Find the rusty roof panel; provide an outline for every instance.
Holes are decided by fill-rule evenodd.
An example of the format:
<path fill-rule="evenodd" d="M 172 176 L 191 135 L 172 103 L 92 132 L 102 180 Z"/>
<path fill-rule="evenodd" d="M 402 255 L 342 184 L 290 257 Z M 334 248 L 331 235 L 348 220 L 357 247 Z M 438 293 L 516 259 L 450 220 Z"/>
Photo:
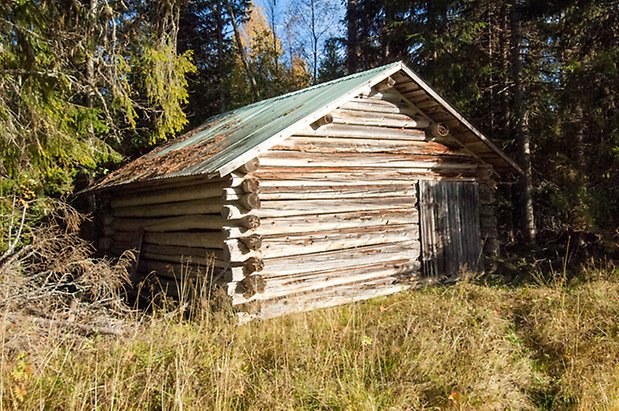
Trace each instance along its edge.
<path fill-rule="evenodd" d="M 464 133 L 472 136 L 473 140 L 482 142 L 493 152 L 487 154 L 488 162 L 499 168 L 506 167 L 521 172 L 517 165 L 496 147 L 411 70 L 401 62 L 391 64 L 252 104 L 213 117 L 197 128 L 170 141 L 108 175 L 90 190 L 104 189 L 142 181 L 198 175 L 224 174 L 235 167 L 238 162 L 255 153 L 269 143 L 263 144 L 272 137 L 283 136 L 294 126 L 324 110 L 336 108 L 334 103 L 360 92 L 365 86 L 375 84 L 390 75 L 408 78 L 417 84 L 423 93 L 418 98 L 435 101 L 440 109 L 438 116 L 447 116 L 465 128 Z"/>
<path fill-rule="evenodd" d="M 323 107 L 399 64 L 394 63 L 388 65 L 294 92 L 248 105 L 211 118 L 198 128 L 174 139 L 110 174 L 93 189 L 99 189 L 153 179 L 216 173 L 218 169 L 239 156 Z"/>

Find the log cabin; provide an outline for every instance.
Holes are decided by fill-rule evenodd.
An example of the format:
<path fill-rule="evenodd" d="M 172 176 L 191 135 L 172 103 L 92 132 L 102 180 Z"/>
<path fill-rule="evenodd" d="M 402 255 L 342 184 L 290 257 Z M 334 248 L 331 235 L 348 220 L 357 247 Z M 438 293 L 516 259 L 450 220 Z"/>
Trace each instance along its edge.
<path fill-rule="evenodd" d="M 464 269 L 480 271 L 498 252 L 495 188 L 498 179 L 521 174 L 520 168 L 404 63 L 398 62 L 259 102 L 211 118 L 202 125 L 109 174 L 94 187 L 102 205 L 102 234 L 100 246 L 107 254 L 118 255 L 128 249 L 138 250 L 137 275 L 155 274 L 173 296 L 181 276 L 201 280 L 225 290 L 233 306 L 246 318 L 269 318 L 289 312 L 325 307 L 397 292 L 429 280 L 456 276 Z"/>

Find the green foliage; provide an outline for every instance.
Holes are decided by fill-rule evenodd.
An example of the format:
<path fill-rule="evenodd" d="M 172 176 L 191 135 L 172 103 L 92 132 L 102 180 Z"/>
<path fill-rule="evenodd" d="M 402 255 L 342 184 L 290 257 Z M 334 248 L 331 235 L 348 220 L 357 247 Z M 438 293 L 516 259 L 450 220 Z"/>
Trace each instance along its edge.
<path fill-rule="evenodd" d="M 162 140 L 166 140 L 167 136 L 182 131 L 187 122 L 182 105 L 188 102 L 188 95 L 186 75 L 197 71 L 191 60 L 191 50 L 179 55 L 176 51 L 176 44 L 168 38 L 154 45 L 145 47 L 143 54 L 143 61 L 142 74 L 144 78 L 144 86 L 148 100 L 152 105 L 159 108 L 154 124 L 155 131 L 152 135 L 149 143 L 153 144 Z"/>
<path fill-rule="evenodd" d="M 619 86 L 619 16 L 615 2 L 565 2 L 433 1 L 405 1 L 357 0 L 352 12 L 354 20 L 348 26 L 363 52 L 358 56 L 349 49 L 349 58 L 357 68 L 367 68 L 399 59 L 410 60 L 423 77 L 460 110 L 480 129 L 516 160 L 521 161 L 525 156 L 519 142 L 523 133 L 518 125 L 526 123 L 531 140 L 531 158 L 535 207 L 541 235 L 573 228 L 577 230 L 614 232 L 619 224 L 618 183 L 619 164 L 616 153 L 619 146 L 619 101 L 617 97 Z M 520 82 L 518 91 L 515 84 L 515 55 L 523 60 L 518 75 Z M 521 26 L 521 41 L 515 45 L 514 29 Z M 521 102 L 520 119 L 516 110 L 516 94 Z M 518 222 L 507 222 L 514 228 Z M 520 53 L 511 53 L 517 47 Z"/>
<path fill-rule="evenodd" d="M 170 10 L 152 9 L 138 1 L 126 4 L 93 0 L 88 5 L 80 3 L 12 1 L 0 4 L 0 12 L 4 17 L 0 22 L 0 149 L 2 161 L 0 172 L 2 178 L 18 182 L 25 178 L 36 180 L 42 195 L 61 195 L 72 191 L 74 179 L 78 173 L 93 174 L 99 164 L 119 161 L 125 149 L 135 137 L 143 136 L 151 143 L 168 137 L 181 130 L 187 122 L 181 106 L 187 101 L 186 74 L 194 70 L 189 52 L 181 55 L 176 54 L 175 33 L 168 31 L 163 23 L 170 18 Z M 141 15 L 150 15 L 153 21 L 144 20 Z"/>

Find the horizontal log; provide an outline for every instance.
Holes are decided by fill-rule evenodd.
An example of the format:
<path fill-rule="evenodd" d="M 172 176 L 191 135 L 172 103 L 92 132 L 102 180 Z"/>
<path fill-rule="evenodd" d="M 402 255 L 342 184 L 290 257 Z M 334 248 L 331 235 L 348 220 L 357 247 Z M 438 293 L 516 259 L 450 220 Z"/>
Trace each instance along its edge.
<path fill-rule="evenodd" d="M 151 244 L 143 244 L 142 249 L 142 253 L 152 253 L 156 255 L 162 255 L 175 256 L 178 258 L 183 258 L 185 262 L 189 258 L 194 258 L 196 263 L 202 263 L 211 259 L 222 261 L 225 261 L 223 250 L 215 248 L 191 247 L 170 246 Z"/>
<path fill-rule="evenodd" d="M 220 230 L 224 225 L 224 219 L 219 215 L 208 214 L 204 215 L 193 215 L 163 218 L 119 218 L 114 221 L 111 227 L 116 231 L 134 231 L 140 229 L 152 232 L 180 231 L 187 230 Z"/>
<path fill-rule="evenodd" d="M 231 226 L 227 225 L 223 227 L 222 232 L 225 238 L 238 238 L 242 237 L 249 236 L 256 234 L 256 230 L 244 227 L 236 226 Z M 234 222 L 234 220 L 231 221 Z"/>
<path fill-rule="evenodd" d="M 151 180 L 134 182 L 111 188 L 102 192 L 106 195 L 110 194 L 110 198 L 120 196 L 124 196 L 125 194 L 133 196 L 140 193 L 151 193 L 157 190 L 162 191 L 169 189 L 181 187 L 188 187 L 201 185 L 206 183 L 209 184 L 215 184 L 227 181 L 229 177 L 219 178 L 209 178 L 204 175 L 196 175 L 192 176 L 167 178 L 162 178 Z"/>
<path fill-rule="evenodd" d="M 223 245 L 224 238 L 221 231 L 187 232 L 173 232 L 159 233 L 145 232 L 142 240 L 144 244 L 151 244 L 172 246 L 191 247 L 215 249 L 223 249 Z M 130 236 L 122 234 L 131 234 L 129 233 L 118 233 L 114 235 L 114 242 L 120 244 L 124 241 L 130 240 Z"/>
<path fill-rule="evenodd" d="M 267 319 L 277 317 L 286 313 L 307 311 L 325 308 L 392 294 L 408 289 L 411 285 L 398 283 L 394 284 L 392 280 L 388 278 L 365 282 L 362 287 L 356 284 L 346 285 L 308 292 L 303 294 L 296 294 L 289 297 L 270 300 L 267 301 L 268 297 L 261 294 L 256 294 L 257 300 L 261 306 L 260 311 L 254 316 L 261 319 Z"/>
<path fill-rule="evenodd" d="M 294 134 L 298 136 L 315 136 L 332 137 L 366 139 L 386 139 L 409 140 L 420 140 L 422 141 L 426 139 L 425 132 L 421 129 L 395 128 L 361 125 L 330 124 L 314 130 L 310 127 L 306 127 Z"/>
<path fill-rule="evenodd" d="M 429 125 L 429 121 L 424 119 L 411 117 L 403 114 L 395 113 L 390 113 L 362 112 L 351 110 L 340 109 L 333 112 L 333 124 L 340 124 L 361 126 L 388 127 L 399 129 L 405 128 L 416 129 L 426 129 Z"/>
<path fill-rule="evenodd" d="M 206 268 L 202 266 L 189 264 L 181 264 L 170 262 L 165 262 L 146 259 L 141 259 L 139 266 L 139 272 L 146 273 L 154 273 L 166 279 L 173 279 L 182 277 L 191 278 L 195 278 L 199 276 L 207 275 Z"/>
<path fill-rule="evenodd" d="M 449 178 L 455 181 L 459 178 L 469 178 L 477 176 L 477 164 L 454 164 L 434 162 L 427 162 L 424 168 L 410 169 L 366 168 L 336 167 L 289 167 L 284 171 L 279 167 L 262 167 L 258 172 L 263 186 L 275 185 L 268 180 L 279 180 L 277 184 L 282 185 L 284 181 L 289 180 L 303 181 L 307 186 L 312 181 L 321 181 L 320 185 L 334 185 L 340 182 L 346 182 L 370 184 L 376 184 L 377 182 L 392 183 L 399 180 L 411 181 L 420 178 L 430 178 L 438 180 L 442 178 Z"/>
<path fill-rule="evenodd" d="M 261 251 L 264 258 L 272 258 L 349 249 L 368 245 L 387 244 L 408 241 L 419 240 L 419 232 L 417 226 L 406 226 L 391 226 L 378 227 L 365 228 L 359 232 L 335 232 L 289 235 L 265 239 Z"/>
<path fill-rule="evenodd" d="M 360 247 L 356 249 L 350 249 L 298 256 L 275 258 L 263 258 L 264 268 L 262 274 L 264 278 L 277 277 L 299 273 L 307 273 L 321 270 L 360 266 L 367 264 L 377 264 L 381 262 L 395 264 L 406 264 L 418 259 L 420 252 L 420 246 L 418 241 L 409 241 L 400 243 L 385 245 L 376 245 Z"/>
<path fill-rule="evenodd" d="M 338 156 L 342 153 L 363 153 L 378 156 L 389 157 L 395 155 L 401 156 L 405 155 L 414 156 L 424 155 L 437 156 L 447 156 L 456 155 L 472 157 L 471 151 L 461 147 L 457 141 L 452 138 L 439 141 L 386 140 L 373 140 L 365 139 L 292 136 L 270 149 L 276 151 L 296 151 L 304 153 L 309 157 L 314 153 L 327 154 Z M 263 156 L 268 155 L 267 151 Z"/>
<path fill-rule="evenodd" d="M 260 193 L 260 197 L 263 201 L 272 200 L 299 200 L 322 199 L 331 199 L 336 198 L 340 199 L 359 198 L 376 198 L 400 196 L 413 197 L 416 195 L 416 189 L 412 183 L 402 184 L 403 185 L 365 186 L 313 187 L 281 187 L 277 186 L 269 187 Z"/>
<path fill-rule="evenodd" d="M 321 214 L 317 213 L 301 216 L 281 217 L 264 219 L 263 223 L 257 232 L 263 236 L 276 235 L 283 235 L 289 233 L 297 233 L 320 232 L 329 230 L 356 229 L 360 227 L 380 227 L 382 226 L 389 227 L 393 225 L 413 225 L 417 224 L 419 220 L 417 209 L 411 210 L 405 209 L 403 210 L 378 210 L 361 212 L 357 211 L 337 213 L 329 213 Z"/>
<path fill-rule="evenodd" d="M 331 213 L 357 211 L 404 209 L 413 210 L 417 201 L 415 197 L 408 197 L 387 197 L 381 198 L 347 199 L 344 202 L 340 199 L 318 200 L 306 200 L 284 201 L 275 200 L 269 201 L 263 201 L 262 208 L 251 211 L 257 216 L 261 218 L 295 216 L 319 213 Z"/>
<path fill-rule="evenodd" d="M 443 169 L 465 167 L 476 167 L 479 161 L 470 155 L 457 156 L 453 155 L 448 158 L 441 158 L 433 154 L 405 155 L 376 155 L 357 153 L 342 153 L 338 155 L 314 153 L 310 156 L 301 152 L 279 151 L 272 150 L 260 156 L 263 166 L 259 173 L 261 174 L 265 169 L 277 167 L 288 168 L 310 167 L 315 168 L 322 167 L 331 169 L 340 168 L 354 169 L 359 168 L 367 168 L 421 169 L 426 170 L 439 168 Z"/>
<path fill-rule="evenodd" d="M 343 104 L 340 108 L 347 110 L 351 110 L 363 112 L 388 113 L 403 114 L 409 116 L 415 115 L 415 111 L 409 107 L 401 106 L 382 100 L 369 98 L 365 99 L 355 98 Z"/>
<path fill-rule="evenodd" d="M 149 273 L 154 272 L 165 279 L 170 279 L 179 281 L 183 278 L 191 279 L 202 278 L 207 284 L 210 278 L 219 279 L 222 270 L 214 266 L 207 266 L 198 264 L 169 262 L 142 258 L 140 261 L 138 271 L 142 273 Z"/>
<path fill-rule="evenodd" d="M 379 275 L 373 278 L 368 278 L 365 272 L 360 273 L 354 281 L 345 282 L 339 281 L 344 275 L 333 275 L 335 285 L 329 286 L 305 287 L 301 281 L 298 288 L 293 291 L 280 288 L 269 288 L 269 280 L 264 279 L 266 286 L 264 291 L 249 298 L 234 293 L 234 287 L 232 287 L 232 304 L 242 309 L 242 304 L 249 302 L 258 303 L 262 308 L 260 312 L 261 318 L 264 312 L 271 312 L 271 307 L 283 304 L 278 309 L 282 313 L 298 309 L 300 304 L 304 305 L 307 301 L 318 300 L 321 304 L 312 308 L 319 308 L 333 301 L 339 301 L 344 296 L 363 296 L 362 299 L 393 293 L 393 286 L 399 287 L 396 289 L 400 291 L 415 285 L 415 273 L 409 275 L 407 280 L 401 281 L 402 276 L 395 274 L 390 274 L 390 269 L 376 267 L 371 269 Z M 353 298 L 346 302 L 357 300 Z"/>
<path fill-rule="evenodd" d="M 317 274 L 296 276 L 292 278 L 270 279 L 265 279 L 265 286 L 263 290 L 264 297 L 269 298 L 275 298 L 313 291 L 333 287 L 339 287 L 345 285 L 357 285 L 360 289 L 369 281 L 388 278 L 392 281 L 397 281 L 403 278 L 410 277 L 419 272 L 420 264 L 417 260 L 406 265 L 387 267 L 379 266 L 375 266 L 368 268 L 360 268 L 332 271 Z"/>
<path fill-rule="evenodd" d="M 145 206 L 141 206 L 121 207 L 113 209 L 112 214 L 116 217 L 139 217 L 143 218 L 150 217 L 156 217 L 179 216 L 201 214 L 215 214 L 221 212 L 222 203 L 221 199 L 222 191 L 220 190 L 218 198 L 194 200 Z"/>
<path fill-rule="evenodd" d="M 218 181 L 210 184 L 207 179 L 204 183 L 187 186 L 168 187 L 164 190 L 159 190 L 155 189 L 150 192 L 142 192 L 113 196 L 111 200 L 111 206 L 115 208 L 136 206 L 176 202 L 202 199 L 217 198 L 221 197 L 222 189 L 228 185 L 225 181 Z"/>
<path fill-rule="evenodd" d="M 230 204 L 228 205 L 223 205 L 221 213 L 222 217 L 226 220 L 240 219 L 251 216 L 255 211 L 255 210 L 248 209 L 239 205 Z"/>
<path fill-rule="evenodd" d="M 191 256 L 179 255 L 161 254 L 154 251 L 150 251 L 148 248 L 140 253 L 140 259 L 147 259 L 153 261 L 176 263 L 183 265 L 198 265 L 206 268 L 213 267 L 224 268 L 228 266 L 228 263 L 220 259 L 216 259 L 207 257 Z"/>

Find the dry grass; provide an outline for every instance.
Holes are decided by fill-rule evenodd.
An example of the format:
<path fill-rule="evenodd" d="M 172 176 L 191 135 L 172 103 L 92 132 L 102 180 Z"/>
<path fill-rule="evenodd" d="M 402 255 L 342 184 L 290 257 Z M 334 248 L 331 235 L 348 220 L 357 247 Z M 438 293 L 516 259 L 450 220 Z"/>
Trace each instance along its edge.
<path fill-rule="evenodd" d="M 122 337 L 68 335 L 62 328 L 18 327 L 3 320 L 0 338 L 5 343 L 16 334 L 29 337 L 21 349 L 0 347 L 2 358 L 0 377 L 0 409 L 243 409 L 247 410 L 318 409 L 544 409 L 619 409 L 619 279 L 615 270 L 591 270 L 591 280 L 568 287 L 561 284 L 523 287 L 511 289 L 463 283 L 449 288 L 433 288 L 331 309 L 238 326 L 224 315 L 207 315 L 192 323 L 170 315 L 141 320 L 132 334 Z"/>

